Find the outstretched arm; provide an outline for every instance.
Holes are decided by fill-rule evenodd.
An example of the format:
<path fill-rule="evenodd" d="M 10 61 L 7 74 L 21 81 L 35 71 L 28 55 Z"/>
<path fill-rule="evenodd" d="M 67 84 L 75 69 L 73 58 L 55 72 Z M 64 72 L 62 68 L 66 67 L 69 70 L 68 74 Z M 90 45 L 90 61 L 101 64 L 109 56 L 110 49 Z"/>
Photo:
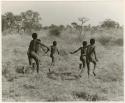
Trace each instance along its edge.
<path fill-rule="evenodd" d="M 77 52 L 81 49 L 81 47 L 79 48 L 75 51 L 73 52 L 69 52 L 72 54 L 76 53 Z"/>
<path fill-rule="evenodd" d="M 49 50 L 49 47 L 48 47 L 40 42 L 40 45 L 43 50 L 42 46 L 43 47 L 46 47 L 47 49 L 46 54 Z"/>
<path fill-rule="evenodd" d="M 40 45 L 47 48 L 48 50 L 49 48 L 47 46 L 41 43 L 40 44 Z"/>

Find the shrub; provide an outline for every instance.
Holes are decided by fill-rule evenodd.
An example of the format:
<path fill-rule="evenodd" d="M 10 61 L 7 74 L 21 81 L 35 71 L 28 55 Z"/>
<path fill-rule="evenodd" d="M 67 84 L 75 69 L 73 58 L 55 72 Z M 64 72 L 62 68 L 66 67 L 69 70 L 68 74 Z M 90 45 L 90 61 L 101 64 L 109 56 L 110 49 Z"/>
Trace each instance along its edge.
<path fill-rule="evenodd" d="M 107 19 L 103 21 L 101 25 L 101 27 L 114 28 L 118 27 L 117 28 L 119 27 L 119 23 L 117 23 L 117 22 L 110 19 Z"/>
<path fill-rule="evenodd" d="M 12 68 L 9 63 L 9 62 L 4 65 L 2 65 L 2 76 L 4 76 L 5 77 L 7 81 L 11 82 L 15 79 L 15 75 L 13 70 L 12 69 Z"/>
<path fill-rule="evenodd" d="M 90 94 L 86 92 L 73 92 L 73 94 L 76 98 L 80 98 L 85 100 L 88 101 L 96 101 L 103 100 L 103 98 L 98 96 L 97 94 Z"/>
<path fill-rule="evenodd" d="M 102 36 L 98 38 L 98 40 L 102 45 L 107 46 L 105 45 L 109 44 L 110 40 L 111 42 L 112 37 L 106 36 Z"/>
<path fill-rule="evenodd" d="M 59 29 L 55 27 L 56 28 L 51 28 L 49 31 L 50 34 L 55 36 L 59 36 L 60 34 L 60 30 Z"/>
<path fill-rule="evenodd" d="M 28 73 L 33 69 L 31 68 L 30 67 L 25 65 L 26 66 L 22 65 L 18 65 L 17 67 L 16 65 L 16 73 L 20 73 L 25 74 L 23 73 Z"/>
<path fill-rule="evenodd" d="M 112 42 L 115 44 L 119 46 L 123 46 L 123 40 L 124 39 L 120 38 Z"/>

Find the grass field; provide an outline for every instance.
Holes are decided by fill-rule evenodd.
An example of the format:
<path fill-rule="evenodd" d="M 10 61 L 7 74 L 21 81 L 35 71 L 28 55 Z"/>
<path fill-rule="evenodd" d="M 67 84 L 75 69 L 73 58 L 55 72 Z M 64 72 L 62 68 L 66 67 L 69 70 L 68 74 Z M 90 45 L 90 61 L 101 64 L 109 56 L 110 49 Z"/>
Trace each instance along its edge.
<path fill-rule="evenodd" d="M 99 60 L 97 67 L 95 71 L 97 75 L 95 78 L 92 74 L 88 80 L 87 75 L 87 70 L 84 71 L 81 78 L 76 78 L 80 71 L 78 67 L 79 59 L 80 52 L 73 55 L 69 54 L 69 52 L 73 51 L 80 47 L 82 42 L 78 41 L 77 34 L 73 33 L 70 33 L 66 31 L 62 33 L 60 37 L 56 37 L 48 35 L 47 33 L 43 31 L 39 32 L 39 37 L 43 43 L 49 46 L 51 45 L 53 40 L 57 40 L 60 52 L 60 56 L 58 58 L 58 63 L 55 68 L 53 68 L 54 73 L 47 73 L 50 66 L 51 60 L 49 56 L 49 53 L 45 55 L 41 51 L 40 60 L 41 58 L 40 72 L 39 74 L 35 73 L 37 72 L 31 73 L 30 72 L 25 74 L 16 72 L 18 68 L 27 68 L 28 64 L 27 54 L 26 54 L 29 44 L 30 40 L 32 39 L 31 36 L 25 34 L 21 35 L 16 34 L 6 35 L 2 37 L 2 100 L 5 101 L 123 101 L 124 96 L 123 73 L 123 32 L 120 28 L 115 30 L 108 30 L 98 31 L 91 35 L 90 36 L 90 32 L 86 33 L 85 39 L 89 42 L 90 37 L 94 37 L 96 40 L 97 55 Z M 70 73 L 73 74 L 74 75 L 70 75 Z"/>

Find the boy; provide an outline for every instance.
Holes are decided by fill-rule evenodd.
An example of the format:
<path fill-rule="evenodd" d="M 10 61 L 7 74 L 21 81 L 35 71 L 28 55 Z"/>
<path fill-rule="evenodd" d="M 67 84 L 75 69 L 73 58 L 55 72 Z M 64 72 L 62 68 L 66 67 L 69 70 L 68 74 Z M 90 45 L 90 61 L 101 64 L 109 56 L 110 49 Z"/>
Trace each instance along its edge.
<path fill-rule="evenodd" d="M 27 55 L 28 55 L 29 63 L 30 67 L 31 66 L 31 64 L 34 69 L 34 64 L 32 63 L 32 59 L 34 59 L 36 63 L 37 67 L 37 73 L 39 73 L 39 52 L 38 54 L 40 45 L 42 47 L 46 47 L 48 51 L 49 49 L 49 48 L 43 44 L 41 43 L 39 39 L 37 39 L 37 33 L 33 33 L 32 36 L 33 40 L 31 40 L 28 50 Z"/>
<path fill-rule="evenodd" d="M 93 74 L 95 77 L 96 75 L 94 71 L 96 67 L 96 61 L 98 61 L 97 57 L 96 56 L 95 44 L 94 46 L 95 42 L 95 39 L 90 39 L 90 45 L 88 45 L 86 53 L 86 60 L 88 72 L 88 76 L 89 78 L 90 70 L 90 63 L 91 61 L 94 65 Z"/>
<path fill-rule="evenodd" d="M 59 56 L 59 51 L 57 47 L 57 42 L 55 41 L 53 41 L 53 45 L 49 48 L 51 48 L 50 51 L 50 56 L 52 60 L 51 65 L 51 66 L 55 66 L 55 62 L 57 57 L 57 53 Z M 50 68 L 49 71 L 50 73 Z"/>
<path fill-rule="evenodd" d="M 83 46 L 77 49 L 76 51 L 70 53 L 73 54 L 79 51 L 80 50 L 81 51 L 80 60 L 82 63 L 82 64 L 80 62 L 79 66 L 79 69 L 82 69 L 81 71 L 80 75 L 79 75 L 81 78 L 81 74 L 83 71 L 83 69 L 84 68 L 85 68 L 86 59 L 86 55 L 87 43 L 86 41 L 83 41 Z M 84 67 L 82 68 L 82 66 Z"/>

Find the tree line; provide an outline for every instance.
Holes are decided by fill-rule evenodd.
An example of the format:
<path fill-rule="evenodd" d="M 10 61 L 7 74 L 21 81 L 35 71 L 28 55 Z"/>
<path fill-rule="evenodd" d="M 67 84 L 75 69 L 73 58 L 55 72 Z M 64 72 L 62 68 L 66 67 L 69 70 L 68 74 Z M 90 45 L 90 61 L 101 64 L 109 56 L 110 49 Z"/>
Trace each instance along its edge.
<path fill-rule="evenodd" d="M 26 31 L 31 31 L 31 29 L 38 30 L 40 30 L 42 26 L 40 22 L 41 18 L 38 12 L 35 12 L 31 10 L 27 10 L 26 12 L 22 12 L 18 15 L 14 15 L 12 12 L 8 12 L 3 15 L 2 16 L 2 31 L 7 30 L 7 29 L 11 30 L 11 31 L 16 29 L 18 33 L 21 29 L 22 30 L 25 32 Z"/>
<path fill-rule="evenodd" d="M 72 29 L 74 29 L 79 32 L 79 38 L 83 32 L 84 31 L 97 30 L 99 27 L 104 28 L 120 28 L 120 27 L 119 23 L 113 20 L 109 19 L 104 20 L 100 25 L 95 26 L 91 26 L 91 24 L 85 25 L 85 23 L 89 21 L 89 18 L 84 17 L 78 18 L 78 21 L 77 22 L 73 22 L 69 25 L 63 26 L 65 25 L 56 25 L 52 24 L 49 26 L 44 26 L 43 28 L 41 22 L 42 18 L 41 18 L 39 13 L 35 11 L 29 10 L 25 11 L 27 12 L 22 12 L 18 15 L 14 15 L 12 12 L 8 12 L 2 15 L 2 31 L 8 30 L 12 31 L 15 30 L 19 33 L 20 31 L 27 32 L 32 32 L 30 31 L 35 30 L 40 31 L 42 29 L 51 31 L 49 32 L 56 35 L 59 35 L 61 31 L 68 29 L 74 30 Z"/>

